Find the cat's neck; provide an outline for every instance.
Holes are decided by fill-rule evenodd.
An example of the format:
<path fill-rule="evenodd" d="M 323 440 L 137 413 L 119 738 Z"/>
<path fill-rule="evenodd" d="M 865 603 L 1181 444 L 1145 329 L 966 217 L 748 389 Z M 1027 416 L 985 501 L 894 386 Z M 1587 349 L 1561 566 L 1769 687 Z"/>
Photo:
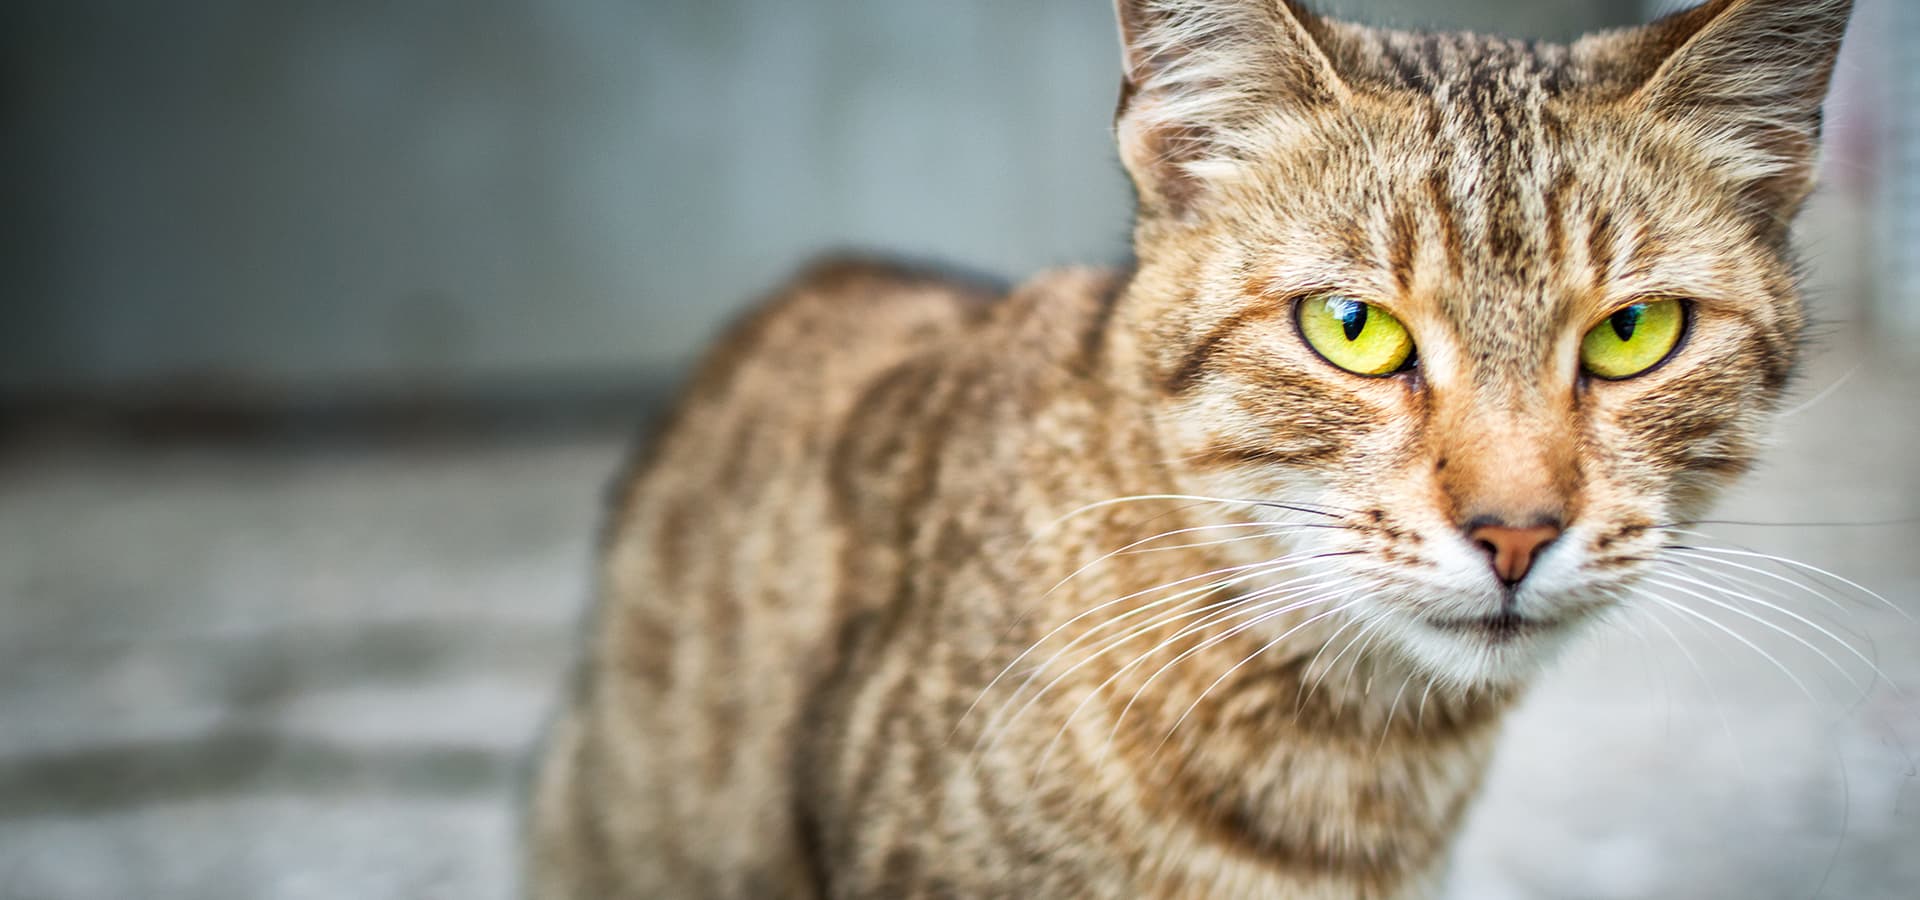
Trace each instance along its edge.
<path fill-rule="evenodd" d="M 1310 622 L 1321 610 L 1311 606 L 1211 644 L 1222 628 L 1204 628 L 1180 635 L 1189 617 L 1140 642 L 1162 641 L 1166 647 L 1137 668 L 1121 671 L 1140 654 L 1116 653 L 1087 684 L 1111 683 L 1097 698 L 1096 726 L 1075 731 L 1079 755 L 1117 763 L 1129 771 L 1139 802 L 1170 829 L 1247 861 L 1247 865 L 1292 877 L 1302 871 L 1323 871 L 1339 882 L 1372 885 L 1365 895 L 1392 896 L 1405 884 L 1427 883 L 1439 869 L 1487 768 L 1501 721 L 1517 694 L 1509 690 L 1464 691 L 1439 685 L 1368 646 L 1361 624 L 1339 622 L 1337 615 Z M 1190 563 L 1221 568 L 1235 564 L 1222 555 Z"/>
<path fill-rule="evenodd" d="M 1121 763 L 1138 786 L 1137 801 L 1199 839 L 1288 872 L 1317 868 L 1344 871 L 1354 883 L 1405 885 L 1437 872 L 1490 760 L 1499 726 L 1518 689 L 1465 690 L 1437 683 L 1382 650 L 1364 623 L 1341 615 L 1337 591 L 1313 591 L 1310 584 L 1272 618 L 1238 633 L 1221 636 L 1250 619 L 1232 617 L 1227 594 L 1201 594 L 1141 614 L 1082 646 L 1097 647 L 1121 633 L 1142 633 L 1078 673 L 1082 692 L 1103 686 L 1064 740 L 1077 746 L 1059 754 Z M 1250 541 L 1209 544 L 1232 531 L 1196 530 L 1160 543 L 1208 545 L 1112 556 L 1061 596 L 1055 613 L 1067 617 L 1130 593 L 1211 572 L 1229 573 L 1288 552 L 1282 544 Z M 1109 452 L 1123 480 L 1114 493 L 1196 494 L 1196 476 L 1153 430 L 1153 384 L 1133 374 L 1143 370 L 1125 333 L 1112 335 L 1102 358 L 1113 366 L 1112 402 L 1137 407 L 1113 411 L 1112 419 L 1141 422 L 1142 433 L 1117 432 Z M 1234 526 L 1236 510 L 1217 504 L 1116 504 L 1074 557 L 1087 561 L 1156 533 Z M 1301 573 L 1293 571 L 1228 587 L 1248 594 Z M 1141 630 L 1159 612 L 1192 612 L 1212 608 Z M 1131 600 L 1107 611 L 1115 616 L 1143 604 Z M 1224 576 L 1182 583 L 1184 590 L 1223 580 Z M 1068 711 L 1087 694 L 1074 692 Z"/>

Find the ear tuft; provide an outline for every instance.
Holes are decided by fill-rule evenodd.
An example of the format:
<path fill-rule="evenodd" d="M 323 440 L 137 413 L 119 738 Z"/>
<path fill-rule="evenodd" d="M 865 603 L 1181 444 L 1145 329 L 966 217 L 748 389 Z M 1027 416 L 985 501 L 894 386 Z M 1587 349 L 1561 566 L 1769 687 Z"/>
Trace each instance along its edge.
<path fill-rule="evenodd" d="M 1116 0 L 1123 52 L 1124 75 L 1116 121 L 1122 159 L 1136 183 L 1145 209 L 1179 215 L 1187 210 L 1206 182 L 1205 173 L 1217 163 L 1233 161 L 1247 126 L 1280 112 L 1337 103 L 1346 89 L 1317 40 L 1325 25 L 1291 0 Z"/>

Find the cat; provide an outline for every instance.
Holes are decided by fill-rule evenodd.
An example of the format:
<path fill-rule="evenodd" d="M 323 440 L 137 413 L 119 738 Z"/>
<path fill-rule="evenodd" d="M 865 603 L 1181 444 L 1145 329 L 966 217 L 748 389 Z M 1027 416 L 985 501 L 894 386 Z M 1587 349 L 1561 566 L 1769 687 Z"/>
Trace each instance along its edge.
<path fill-rule="evenodd" d="M 602 546 L 601 595 L 572 697 L 551 732 L 532 798 L 526 890 L 534 897 L 1409 897 L 1434 895 L 1506 712 L 1561 645 L 1619 607 L 1677 528 L 1747 468 L 1793 374 L 1804 322 L 1788 226 L 1813 185 L 1822 102 L 1849 14 L 1849 0 L 1724 0 L 1566 45 L 1373 29 L 1322 18 L 1292 0 L 1118 0 L 1124 71 L 1115 131 L 1138 201 L 1131 268 L 1052 271 L 1012 288 L 856 258 L 815 264 L 723 339 L 615 493 Z"/>

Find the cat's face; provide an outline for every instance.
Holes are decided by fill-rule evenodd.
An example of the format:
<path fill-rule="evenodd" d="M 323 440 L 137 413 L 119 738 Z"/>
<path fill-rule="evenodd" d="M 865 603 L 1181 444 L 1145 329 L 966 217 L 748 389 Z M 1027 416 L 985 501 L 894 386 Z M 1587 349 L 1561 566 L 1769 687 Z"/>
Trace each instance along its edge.
<path fill-rule="evenodd" d="M 1185 21 L 1150 8 L 1127 11 L 1134 80 L 1120 119 L 1121 145 L 1143 195 L 1134 308 L 1164 396 L 1164 429 L 1210 495 L 1309 503 L 1329 513 L 1302 543 L 1345 577 L 1341 614 L 1430 673 L 1460 684 L 1505 684 L 1528 673 L 1582 621 L 1616 603 L 1680 523 L 1697 516 L 1722 484 L 1748 468 L 1792 367 L 1803 319 L 1783 230 L 1808 189 L 1819 102 L 1847 11 L 1845 2 L 1730 0 L 1636 31 L 1595 37 L 1569 48 L 1373 32 L 1314 19 L 1293 8 L 1245 0 L 1207 34 L 1186 22 L 1182 46 L 1151 36 Z M 1256 87 L 1234 86 L 1234 72 L 1258 72 Z M 1207 92 L 1232 109 L 1208 111 Z"/>

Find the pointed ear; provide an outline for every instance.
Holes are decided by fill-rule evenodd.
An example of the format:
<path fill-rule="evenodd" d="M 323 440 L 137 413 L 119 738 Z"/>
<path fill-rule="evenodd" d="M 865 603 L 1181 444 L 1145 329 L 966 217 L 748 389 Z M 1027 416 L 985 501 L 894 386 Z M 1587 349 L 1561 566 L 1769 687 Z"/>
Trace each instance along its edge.
<path fill-rule="evenodd" d="M 1812 187 L 1822 120 L 1821 109 L 1852 6 L 1851 0 L 1716 0 L 1648 26 L 1644 47 L 1664 53 L 1664 59 L 1644 61 L 1654 68 L 1628 100 L 1651 114 L 1686 124 L 1697 131 L 1701 145 L 1727 171 L 1745 183 L 1756 212 L 1779 224 L 1790 218 Z"/>
<path fill-rule="evenodd" d="M 1121 157 L 1138 190 L 1144 211 L 1182 215 L 1204 186 L 1211 164 L 1232 162 L 1238 155 L 1247 127 L 1284 110 L 1338 104 L 1347 91 L 1320 43 L 1326 33 L 1325 24 L 1290 0 L 1116 0 L 1125 72 L 1115 122 Z"/>

